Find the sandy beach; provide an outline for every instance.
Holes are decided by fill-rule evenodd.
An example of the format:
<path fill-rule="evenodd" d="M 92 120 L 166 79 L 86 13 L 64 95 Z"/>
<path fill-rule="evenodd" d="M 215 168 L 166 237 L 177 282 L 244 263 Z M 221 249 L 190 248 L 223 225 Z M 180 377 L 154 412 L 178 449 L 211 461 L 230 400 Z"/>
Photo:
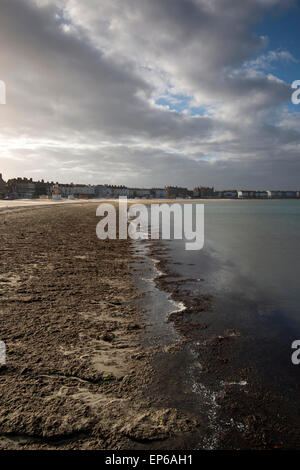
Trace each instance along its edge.
<path fill-rule="evenodd" d="M 101 241 L 96 238 L 95 229 L 97 221 L 95 203 L 56 205 L 1 211 L 0 239 L 1 243 L 0 288 L 1 339 L 7 346 L 7 363 L 0 368 L 0 449 L 137 449 L 179 446 L 175 436 L 184 436 L 197 428 L 197 422 L 173 408 L 162 406 L 158 395 L 149 396 L 148 386 L 151 381 L 153 349 L 141 348 L 140 342 L 143 326 L 139 310 L 135 305 L 135 300 L 139 295 L 133 282 L 131 263 L 135 255 L 130 240 Z"/>
<path fill-rule="evenodd" d="M 115 203 L 119 200 L 109 198 L 101 199 L 94 198 L 93 200 L 77 199 L 63 199 L 59 200 L 47 199 L 26 199 L 4 200 L 0 200 L 0 210 L 7 209 L 26 208 L 30 207 L 32 208 L 42 206 L 49 206 L 69 204 L 91 204 L 91 202 L 97 203 L 110 202 Z M 217 199 L 132 199 L 128 198 L 128 204 L 143 204 L 147 205 L 150 204 L 177 203 L 206 202 L 213 202 Z M 228 201 L 228 199 L 221 199 L 218 201 Z"/>

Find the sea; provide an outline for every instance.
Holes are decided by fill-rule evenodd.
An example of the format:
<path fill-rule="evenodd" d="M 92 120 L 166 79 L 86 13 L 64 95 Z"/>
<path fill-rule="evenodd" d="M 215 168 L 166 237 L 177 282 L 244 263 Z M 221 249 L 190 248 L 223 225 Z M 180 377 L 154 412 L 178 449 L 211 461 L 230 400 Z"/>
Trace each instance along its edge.
<path fill-rule="evenodd" d="M 144 345 L 165 348 L 180 342 L 180 332 L 168 318 L 175 311 L 184 311 L 186 297 L 209 296 L 211 303 L 209 311 L 201 311 L 199 318 L 208 325 L 206 335 L 224 337 L 224 332 L 235 331 L 244 340 L 239 342 L 238 355 L 235 359 L 237 374 L 235 383 L 247 384 L 245 371 L 251 367 L 267 389 L 279 393 L 290 403 L 299 403 L 300 365 L 292 364 L 293 342 L 300 339 L 300 202 L 296 200 L 231 200 L 229 201 L 204 201 L 204 247 L 197 251 L 185 251 L 185 240 L 163 240 L 159 242 L 163 252 L 154 256 L 151 241 L 136 243 L 137 250 L 144 261 L 143 274 L 138 276 L 137 282 L 140 290 L 144 295 L 141 301 L 146 325 L 144 340 Z M 198 409 L 205 397 L 211 416 L 215 416 L 214 405 L 214 386 L 208 391 L 201 382 L 201 371 L 195 372 L 198 359 L 190 346 L 170 358 L 160 357 L 158 370 L 163 370 L 170 377 L 164 379 L 165 392 L 174 395 L 173 405 Z M 165 291 L 157 281 L 164 273 L 157 268 L 161 256 L 164 260 L 171 281 L 181 280 L 182 298 L 177 294 L 175 301 L 169 288 Z M 207 448 L 217 447 L 217 442 L 212 442 Z M 176 371 L 176 382 L 172 375 Z"/>

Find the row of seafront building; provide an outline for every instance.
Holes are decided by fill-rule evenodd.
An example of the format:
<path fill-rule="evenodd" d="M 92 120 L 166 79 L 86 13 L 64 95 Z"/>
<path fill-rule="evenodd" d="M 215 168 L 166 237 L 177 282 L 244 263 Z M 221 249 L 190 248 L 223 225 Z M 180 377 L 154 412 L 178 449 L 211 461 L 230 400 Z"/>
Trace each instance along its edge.
<path fill-rule="evenodd" d="M 55 199 L 66 198 L 80 198 L 84 199 L 97 198 L 117 198 L 121 196 L 125 196 L 132 199 L 136 198 L 157 199 L 174 199 L 178 198 L 187 199 L 195 198 L 212 199 L 287 199 L 300 198 L 300 191 L 294 190 L 283 191 L 281 190 L 228 190 L 218 191 L 211 187 L 206 187 L 200 186 L 191 190 L 187 188 L 174 186 L 167 186 L 163 188 L 129 188 L 125 186 L 108 185 L 62 184 L 51 182 L 39 181 L 35 181 L 31 178 L 19 178 L 9 179 L 6 183 L 0 173 L 0 199 L 14 198 L 51 198 Z"/>

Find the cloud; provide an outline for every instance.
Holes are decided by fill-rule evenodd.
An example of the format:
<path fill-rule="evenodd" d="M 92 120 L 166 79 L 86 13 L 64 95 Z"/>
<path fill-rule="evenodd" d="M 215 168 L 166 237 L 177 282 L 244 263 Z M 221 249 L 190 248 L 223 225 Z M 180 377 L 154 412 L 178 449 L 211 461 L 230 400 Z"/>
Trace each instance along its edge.
<path fill-rule="evenodd" d="M 253 187 L 257 176 L 256 168 L 272 168 L 274 180 L 286 184 L 289 173 L 292 182 L 298 167 L 295 159 L 300 143 L 300 134 L 289 118 L 289 112 L 281 110 L 291 96 L 289 85 L 278 78 L 272 68 L 274 61 L 295 61 L 288 50 L 264 52 L 269 42 L 265 36 L 255 36 L 252 30 L 262 16 L 284 3 L 278 0 L 129 0 L 90 0 L 83 2 L 76 0 L 2 0 L 0 23 L 0 48 L 1 78 L 7 84 L 7 105 L 0 107 L 0 143 L 3 173 L 9 176 L 34 173 L 45 178 L 102 183 L 106 181 L 131 185 L 157 186 L 165 183 L 190 185 L 214 183 L 220 186 L 239 186 L 240 182 Z M 282 154 L 287 164 L 283 173 Z"/>
<path fill-rule="evenodd" d="M 261 55 L 255 59 L 245 63 L 245 68 L 247 69 L 254 70 L 252 69 L 259 70 L 268 70 L 273 67 L 273 64 L 280 62 L 284 63 L 297 62 L 297 60 L 289 51 L 285 50 L 276 50 L 274 51 L 272 50 L 267 53 Z"/>

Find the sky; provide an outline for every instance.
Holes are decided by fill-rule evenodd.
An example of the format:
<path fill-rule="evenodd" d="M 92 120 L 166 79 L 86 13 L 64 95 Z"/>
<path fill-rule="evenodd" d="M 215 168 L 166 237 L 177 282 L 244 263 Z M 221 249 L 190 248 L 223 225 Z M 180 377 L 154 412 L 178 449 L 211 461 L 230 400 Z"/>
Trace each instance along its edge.
<path fill-rule="evenodd" d="M 291 103 L 293 81 L 300 80 L 300 1 L 287 0 L 84 0 L 1 0 L 0 23 L 0 79 L 6 83 L 6 105 L 0 104 L 0 170 L 5 180 L 18 176 L 57 181 L 64 183 L 119 184 L 135 187 L 159 187 L 174 185 L 189 187 L 212 186 L 218 189 L 300 189 L 300 106 Z"/>

